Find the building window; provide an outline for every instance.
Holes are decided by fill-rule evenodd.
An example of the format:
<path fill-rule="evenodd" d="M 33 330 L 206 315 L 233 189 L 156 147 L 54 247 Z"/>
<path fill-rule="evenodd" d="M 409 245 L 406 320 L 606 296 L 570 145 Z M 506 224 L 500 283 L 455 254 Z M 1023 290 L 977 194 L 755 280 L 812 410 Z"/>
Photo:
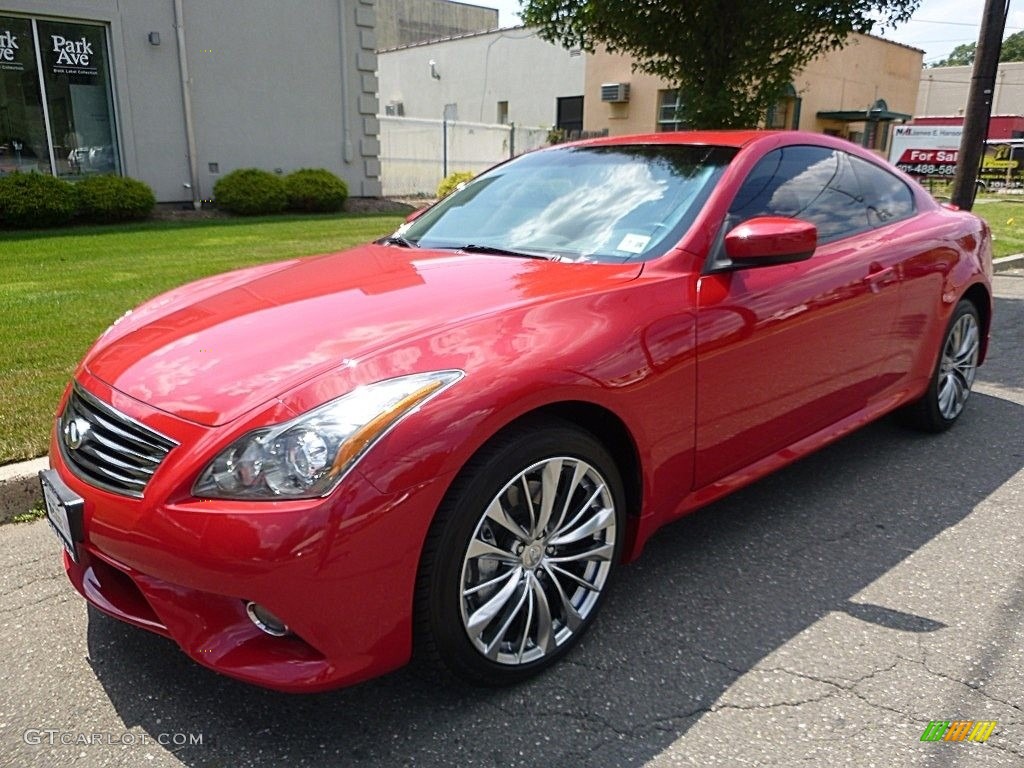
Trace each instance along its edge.
<path fill-rule="evenodd" d="M 506 125 L 509 123 L 509 108 L 508 101 L 497 101 L 497 124 Z"/>
<path fill-rule="evenodd" d="M 773 130 L 799 130 L 800 112 L 802 101 L 797 95 L 794 87 L 790 84 L 786 89 L 785 93 L 776 104 L 769 108 L 765 121 L 765 128 Z"/>
<path fill-rule="evenodd" d="M 93 24 L 0 16 L 0 173 L 37 171 L 71 179 L 97 173 L 119 173 L 120 169 L 105 27 Z"/>
<path fill-rule="evenodd" d="M 567 137 L 578 136 L 583 131 L 584 115 L 584 97 L 580 96 L 556 98 L 556 127 L 564 132 Z"/>
<path fill-rule="evenodd" d="M 680 118 L 680 112 L 682 104 L 679 90 L 659 90 L 657 132 L 671 132 L 683 130 L 687 127 Z"/>

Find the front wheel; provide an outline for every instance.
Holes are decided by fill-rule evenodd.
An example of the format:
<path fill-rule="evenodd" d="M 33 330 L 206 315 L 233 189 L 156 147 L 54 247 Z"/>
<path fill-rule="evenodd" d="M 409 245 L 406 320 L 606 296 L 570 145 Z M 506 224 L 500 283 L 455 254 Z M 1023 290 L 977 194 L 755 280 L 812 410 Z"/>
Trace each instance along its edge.
<path fill-rule="evenodd" d="M 981 325 L 976 307 L 968 300 L 961 300 L 954 311 L 946 332 L 939 357 L 927 390 L 924 396 L 904 409 L 903 414 L 910 425 L 926 431 L 941 432 L 952 426 L 962 413 L 971 391 L 977 371 L 981 340 Z"/>
<path fill-rule="evenodd" d="M 605 449 L 594 437 L 570 424 L 551 421 L 513 430 L 490 443 L 466 466 L 440 509 L 425 546 L 417 590 L 417 626 L 419 647 L 459 676 L 477 683 L 497 685 L 517 682 L 550 666 L 574 645 L 596 616 L 619 557 L 624 530 L 624 495 L 618 470 Z"/>

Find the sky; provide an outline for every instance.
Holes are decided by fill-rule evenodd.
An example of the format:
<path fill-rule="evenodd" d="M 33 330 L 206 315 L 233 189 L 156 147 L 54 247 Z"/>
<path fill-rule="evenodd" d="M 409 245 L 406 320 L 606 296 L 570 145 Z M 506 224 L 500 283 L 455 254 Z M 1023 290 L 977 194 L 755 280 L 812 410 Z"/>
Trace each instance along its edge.
<path fill-rule="evenodd" d="M 977 41 L 984 0 L 924 0 L 910 21 L 894 30 L 875 31 L 886 38 L 925 50 L 925 63 L 930 64 L 942 59 L 959 44 Z M 468 0 L 473 3 L 498 9 L 500 13 L 499 21 L 502 26 L 511 26 L 519 23 L 518 13 L 520 6 L 519 0 Z M 1024 30 L 1024 0 L 1011 0 L 1006 34 Z"/>

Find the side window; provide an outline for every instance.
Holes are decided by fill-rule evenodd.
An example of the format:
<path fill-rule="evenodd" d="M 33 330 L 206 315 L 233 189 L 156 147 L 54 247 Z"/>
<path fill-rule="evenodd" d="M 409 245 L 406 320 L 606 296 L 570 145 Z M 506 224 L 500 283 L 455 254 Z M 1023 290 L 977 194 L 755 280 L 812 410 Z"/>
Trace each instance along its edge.
<path fill-rule="evenodd" d="M 868 222 L 873 227 L 878 227 L 907 218 L 915 212 L 913 195 L 910 189 L 903 181 L 882 168 L 856 157 L 851 157 L 850 161 L 859 180 L 868 214 Z"/>
<path fill-rule="evenodd" d="M 844 153 L 820 147 L 796 146 L 781 148 L 770 153 L 761 160 L 741 187 L 730 209 L 729 219 L 732 226 L 755 216 L 780 216 L 803 219 L 817 225 L 820 242 L 829 242 L 870 228 L 868 212 L 863 200 L 859 179 L 852 168 L 850 158 Z"/>

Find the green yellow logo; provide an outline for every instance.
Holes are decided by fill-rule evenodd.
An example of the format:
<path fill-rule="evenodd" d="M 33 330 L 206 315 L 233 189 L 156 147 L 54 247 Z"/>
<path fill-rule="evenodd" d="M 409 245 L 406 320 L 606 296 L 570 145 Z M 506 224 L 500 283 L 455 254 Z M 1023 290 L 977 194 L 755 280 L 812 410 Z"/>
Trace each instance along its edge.
<path fill-rule="evenodd" d="M 959 742 L 966 741 L 983 743 L 987 741 L 997 725 L 997 721 L 930 721 L 921 736 L 920 741 L 937 742 L 935 741 Z"/>

